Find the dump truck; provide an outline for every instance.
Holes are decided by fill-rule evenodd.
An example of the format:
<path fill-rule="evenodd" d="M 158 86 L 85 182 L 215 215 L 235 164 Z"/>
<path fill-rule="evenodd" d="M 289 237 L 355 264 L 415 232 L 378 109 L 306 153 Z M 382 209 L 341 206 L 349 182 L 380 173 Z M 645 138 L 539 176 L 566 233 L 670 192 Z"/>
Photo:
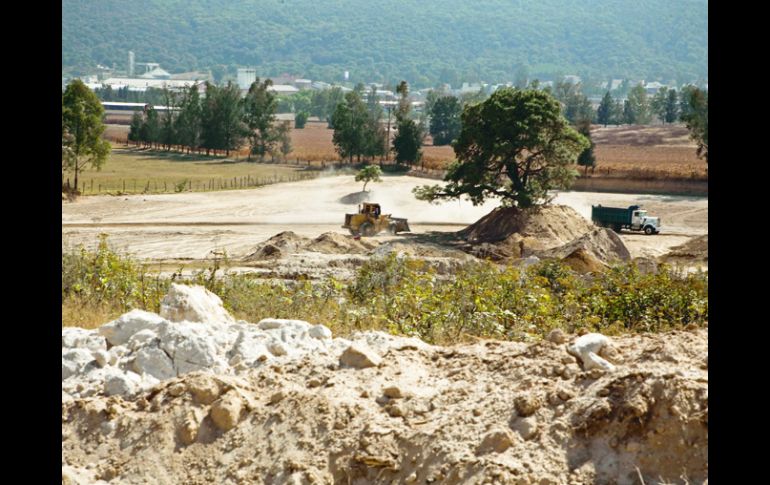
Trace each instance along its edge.
<path fill-rule="evenodd" d="M 637 205 L 633 205 L 626 208 L 622 208 L 604 207 L 600 205 L 596 206 L 592 206 L 592 214 L 591 218 L 596 226 L 611 228 L 619 233 L 623 228 L 635 231 L 643 231 L 648 235 L 660 233 L 660 219 L 657 217 L 651 217 L 647 215 L 647 211 L 642 209 Z"/>
<path fill-rule="evenodd" d="M 411 232 L 406 218 L 396 218 L 388 214 L 383 215 L 379 204 L 366 202 L 358 205 L 358 214 L 345 214 L 345 224 L 341 227 L 349 229 L 350 233 L 355 236 L 361 236 L 372 237 L 383 231 L 387 231 L 391 234 L 396 234 L 399 232 Z"/>

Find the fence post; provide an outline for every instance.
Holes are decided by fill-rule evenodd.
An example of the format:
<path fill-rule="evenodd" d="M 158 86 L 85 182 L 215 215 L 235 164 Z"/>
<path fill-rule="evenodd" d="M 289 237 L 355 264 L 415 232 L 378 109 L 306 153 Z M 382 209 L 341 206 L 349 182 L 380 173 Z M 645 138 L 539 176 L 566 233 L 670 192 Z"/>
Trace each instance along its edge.
<path fill-rule="evenodd" d="M 123 186 L 122 192 L 125 193 L 125 179 L 122 179 L 122 188 Z"/>

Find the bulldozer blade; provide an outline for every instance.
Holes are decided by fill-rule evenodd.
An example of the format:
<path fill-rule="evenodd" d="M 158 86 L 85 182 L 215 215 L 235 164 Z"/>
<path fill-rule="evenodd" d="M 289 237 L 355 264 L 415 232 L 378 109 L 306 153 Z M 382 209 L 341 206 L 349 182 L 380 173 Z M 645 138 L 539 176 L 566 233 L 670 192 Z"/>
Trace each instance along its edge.
<path fill-rule="evenodd" d="M 408 224 L 407 219 L 403 218 L 393 218 L 391 219 L 394 223 L 395 232 L 411 232 L 411 230 Z"/>

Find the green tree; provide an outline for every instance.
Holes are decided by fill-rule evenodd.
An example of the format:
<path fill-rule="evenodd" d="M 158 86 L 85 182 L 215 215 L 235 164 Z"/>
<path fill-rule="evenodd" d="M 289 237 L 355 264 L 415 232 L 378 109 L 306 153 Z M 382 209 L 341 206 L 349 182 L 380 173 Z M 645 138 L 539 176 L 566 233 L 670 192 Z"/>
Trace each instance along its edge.
<path fill-rule="evenodd" d="M 330 120 L 334 128 L 332 140 L 341 158 L 348 158 L 352 164 L 353 156 L 357 156 L 359 161 L 366 150 L 367 140 L 366 130 L 368 115 L 367 106 L 356 91 L 350 91 L 345 96 L 345 102 L 339 104 Z"/>
<path fill-rule="evenodd" d="M 393 141 L 393 150 L 395 153 L 395 159 L 398 164 L 418 164 L 422 157 L 422 153 L 421 149 L 425 134 L 422 126 L 413 120 L 405 118 L 397 123 L 398 129 Z"/>
<path fill-rule="evenodd" d="M 382 172 L 379 166 L 375 165 L 368 165 L 364 167 L 356 174 L 355 179 L 356 182 L 363 181 L 364 183 L 362 190 L 364 192 L 366 191 L 366 187 L 369 182 L 380 182 L 381 178 Z"/>
<path fill-rule="evenodd" d="M 176 131 L 179 143 L 187 148 L 188 153 L 192 150 L 196 149 L 200 146 L 201 138 L 202 110 L 200 96 L 197 86 L 191 86 L 182 92 L 179 115 L 176 118 Z"/>
<path fill-rule="evenodd" d="M 636 121 L 636 114 L 633 109 L 630 101 L 627 99 L 623 101 L 622 120 L 623 124 L 634 124 Z"/>
<path fill-rule="evenodd" d="M 633 121 L 626 121 L 627 123 L 634 124 L 649 124 L 651 119 L 650 110 L 650 106 L 647 94 L 645 88 L 640 84 L 629 90 L 627 102 L 628 100 L 629 109 L 632 114 Z"/>
<path fill-rule="evenodd" d="M 136 142 L 143 141 L 141 138 L 141 130 L 143 122 L 143 115 L 139 112 L 135 112 L 132 117 L 128 136 L 128 140 Z"/>
<path fill-rule="evenodd" d="M 612 113 L 614 105 L 613 99 L 609 91 L 607 91 L 602 99 L 599 106 L 597 110 L 597 122 L 605 126 L 605 127 L 612 122 Z"/>
<path fill-rule="evenodd" d="M 589 167 L 593 169 L 596 165 L 596 160 L 594 152 L 595 143 L 592 141 L 590 132 L 591 124 L 589 120 L 581 120 L 577 126 L 578 132 L 586 138 L 590 145 L 580 153 L 577 159 L 577 165 L 584 167 L 584 174 L 587 174 L 587 170 Z"/>
<path fill-rule="evenodd" d="M 201 125 L 202 129 L 202 145 L 208 155 L 211 149 L 225 150 L 228 157 L 231 150 L 239 148 L 248 129 L 242 120 L 243 107 L 240 98 L 240 91 L 237 85 L 230 82 L 225 86 L 219 87 L 206 82 L 206 95 L 202 107 Z"/>
<path fill-rule="evenodd" d="M 97 170 L 103 166 L 110 152 L 110 144 L 100 138 L 105 128 L 102 119 L 104 110 L 97 96 L 77 78 L 68 84 L 62 96 L 62 148 L 68 155 L 63 157 L 63 169 L 74 171 L 74 190 L 77 194 L 79 173 L 89 166 Z"/>
<path fill-rule="evenodd" d="M 679 114 L 678 95 L 675 89 L 669 90 L 665 106 L 665 113 L 664 118 L 665 122 L 670 123 L 675 122 L 678 118 Z"/>
<path fill-rule="evenodd" d="M 275 128 L 275 135 L 277 146 L 283 160 L 286 160 L 289 154 L 292 150 L 291 135 L 290 136 L 291 130 L 289 122 L 285 121 L 278 124 Z M 276 150 L 273 147 L 271 154 L 275 155 Z"/>
<path fill-rule="evenodd" d="M 177 115 L 174 109 L 176 106 L 176 95 L 166 88 L 163 89 L 164 97 L 164 104 L 167 108 L 161 118 L 160 141 L 167 151 L 169 151 L 172 145 L 176 144 L 178 139 L 177 134 L 175 129 L 176 125 L 175 120 Z"/>
<path fill-rule="evenodd" d="M 145 118 L 140 130 L 140 137 L 144 144 L 152 148 L 160 139 L 161 128 L 158 114 L 152 105 L 147 105 L 145 112 Z"/>
<path fill-rule="evenodd" d="M 614 104 L 611 115 L 611 124 L 618 125 L 623 124 L 624 120 L 624 112 L 625 102 L 622 102 L 618 99 Z"/>
<path fill-rule="evenodd" d="M 305 111 L 299 111 L 295 116 L 295 129 L 304 129 L 308 119 L 309 114 Z"/>
<path fill-rule="evenodd" d="M 415 188 L 414 192 L 418 199 L 432 201 L 444 198 L 455 199 L 465 195 L 477 206 L 490 197 L 500 197 L 505 205 L 516 205 L 523 208 L 547 202 L 550 190 L 567 187 L 577 174 L 573 167 L 579 154 L 589 146 L 589 142 L 572 127 L 562 115 L 560 103 L 544 91 L 504 88 L 497 91 L 483 103 L 466 107 L 462 115 L 463 129 L 454 147 L 458 161 L 451 165 L 444 180 L 449 183 L 443 187 L 436 185 Z"/>
<path fill-rule="evenodd" d="M 458 98 L 451 96 L 442 96 L 433 103 L 430 113 L 430 133 L 433 139 L 433 144 L 437 146 L 450 144 L 459 134 L 462 127 L 461 123 L 462 107 Z"/>
<path fill-rule="evenodd" d="M 689 98 L 688 101 L 687 113 L 680 118 L 684 121 L 690 133 L 691 138 L 697 143 L 697 155 L 708 163 L 708 92 L 697 88 L 688 91 Z"/>
<path fill-rule="evenodd" d="M 248 129 L 248 137 L 250 145 L 249 160 L 252 154 L 258 155 L 260 160 L 264 160 L 264 156 L 272 151 L 274 144 L 278 142 L 278 134 L 274 126 L 276 109 L 278 103 L 275 94 L 269 90 L 272 83 L 271 79 L 266 79 L 261 83 L 258 77 L 250 87 L 248 93 L 243 101 L 244 122 Z"/>
<path fill-rule="evenodd" d="M 652 98 L 650 102 L 650 110 L 661 122 L 666 123 L 666 115 L 668 96 L 668 89 L 665 87 L 661 87 Z"/>

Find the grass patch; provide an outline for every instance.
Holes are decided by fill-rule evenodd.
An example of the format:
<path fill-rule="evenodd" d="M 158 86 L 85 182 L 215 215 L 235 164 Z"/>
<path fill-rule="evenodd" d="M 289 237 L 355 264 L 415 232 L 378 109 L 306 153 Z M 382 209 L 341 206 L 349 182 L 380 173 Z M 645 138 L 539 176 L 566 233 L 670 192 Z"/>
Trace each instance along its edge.
<path fill-rule="evenodd" d="M 476 337 L 523 341 L 540 339 L 557 327 L 569 332 L 596 331 L 611 335 L 629 332 L 655 332 L 708 323 L 708 276 L 706 272 L 688 273 L 664 264 L 658 274 L 641 274 L 634 264 L 617 266 L 607 272 L 586 277 L 576 274 L 558 261 L 545 261 L 525 269 L 482 262 L 468 264 L 449 278 L 437 274 L 423 261 L 392 256 L 371 260 L 362 266 L 352 281 L 341 281 L 331 278 L 321 281 L 270 282 L 245 274 L 228 274 L 226 255 L 217 256 L 208 267 L 183 278 L 178 271 L 169 277 L 160 277 L 128 256 L 115 253 L 103 238 L 95 252 L 82 249 L 64 251 L 62 258 L 62 324 L 91 327 L 104 323 L 133 308 L 157 312 L 161 300 L 172 281 L 202 285 L 221 297 L 227 309 L 237 318 L 255 322 L 267 317 L 300 319 L 327 324 L 337 336 L 347 335 L 356 330 L 377 329 L 421 338 L 431 343 L 450 344 Z"/>
<path fill-rule="evenodd" d="M 109 159 L 101 171 L 86 171 L 79 176 L 79 185 L 82 193 L 89 195 L 112 193 L 170 193 L 186 191 L 220 190 L 256 187 L 273 183 L 295 181 L 319 177 L 320 171 L 313 167 L 255 163 L 244 161 L 236 161 L 210 156 L 129 148 L 114 147 Z M 66 174 L 65 179 L 69 176 L 72 184 L 74 181 L 71 174 Z"/>

